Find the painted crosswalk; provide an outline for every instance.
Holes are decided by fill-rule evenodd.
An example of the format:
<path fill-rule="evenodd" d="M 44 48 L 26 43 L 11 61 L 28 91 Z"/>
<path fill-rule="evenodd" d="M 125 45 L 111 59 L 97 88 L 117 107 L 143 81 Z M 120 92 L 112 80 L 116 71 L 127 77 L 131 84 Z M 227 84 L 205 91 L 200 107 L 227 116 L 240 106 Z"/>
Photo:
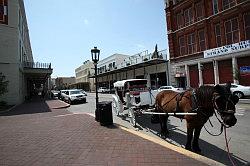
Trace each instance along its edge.
<path fill-rule="evenodd" d="M 243 108 L 237 108 L 236 111 L 235 115 L 242 116 L 245 114 L 245 109 Z"/>

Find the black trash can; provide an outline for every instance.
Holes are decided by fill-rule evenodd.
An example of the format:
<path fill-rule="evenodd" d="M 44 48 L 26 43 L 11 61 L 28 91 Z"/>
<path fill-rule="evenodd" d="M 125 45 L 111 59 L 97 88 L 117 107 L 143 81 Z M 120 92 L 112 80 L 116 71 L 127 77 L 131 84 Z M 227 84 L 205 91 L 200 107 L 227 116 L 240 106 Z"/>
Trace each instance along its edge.
<path fill-rule="evenodd" d="M 99 111 L 98 110 L 99 116 L 99 120 L 101 125 L 104 126 L 113 125 L 112 107 L 112 102 L 110 101 L 103 101 L 98 103 L 98 107 Z"/>

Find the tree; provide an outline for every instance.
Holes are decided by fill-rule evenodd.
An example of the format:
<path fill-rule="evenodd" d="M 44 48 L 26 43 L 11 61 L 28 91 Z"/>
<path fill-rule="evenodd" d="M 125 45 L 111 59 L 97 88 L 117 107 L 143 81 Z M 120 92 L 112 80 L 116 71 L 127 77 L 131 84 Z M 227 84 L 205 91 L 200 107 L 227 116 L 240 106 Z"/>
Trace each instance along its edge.
<path fill-rule="evenodd" d="M 0 72 L 0 95 L 1 97 L 4 93 L 8 92 L 8 89 L 7 89 L 9 81 L 7 81 L 5 75 L 4 77 L 3 73 Z"/>

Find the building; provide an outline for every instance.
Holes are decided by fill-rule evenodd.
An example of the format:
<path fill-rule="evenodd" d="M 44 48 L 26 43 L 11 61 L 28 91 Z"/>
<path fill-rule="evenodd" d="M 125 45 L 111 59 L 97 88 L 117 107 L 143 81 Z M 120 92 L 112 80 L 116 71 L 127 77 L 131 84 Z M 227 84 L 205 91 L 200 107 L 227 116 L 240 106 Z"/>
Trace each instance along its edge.
<path fill-rule="evenodd" d="M 50 79 L 52 89 L 55 89 L 56 87 L 56 86 L 55 82 L 56 78 L 51 78 L 51 81 Z"/>
<path fill-rule="evenodd" d="M 155 51 L 149 54 L 147 50 L 131 56 L 126 56 L 122 57 L 119 61 L 112 60 L 116 54 L 106 58 L 98 63 L 98 77 L 99 87 L 106 87 L 113 90 L 113 83 L 120 80 L 129 79 L 140 78 L 144 78 L 149 80 L 149 87 L 153 88 L 157 88 L 162 85 L 169 85 L 169 75 L 168 71 L 169 65 L 168 61 L 166 60 L 167 54 L 167 50 L 157 51 L 157 45 Z"/>
<path fill-rule="evenodd" d="M 107 57 L 99 61 L 97 65 L 97 71 L 98 77 L 99 87 L 106 87 L 110 89 L 112 88 L 113 82 L 114 80 L 111 78 L 109 78 L 113 76 L 110 75 L 106 77 L 99 77 L 105 73 L 111 72 L 112 71 L 117 70 L 118 66 L 123 62 L 124 62 L 125 59 L 129 57 L 129 55 L 119 54 L 114 54 L 112 55 Z"/>
<path fill-rule="evenodd" d="M 75 70 L 76 80 L 75 88 L 82 89 L 86 91 L 94 91 L 95 88 L 94 83 L 94 79 L 89 77 L 89 76 L 94 74 L 94 63 L 88 60 L 84 62 L 83 63 L 83 64 Z"/>
<path fill-rule="evenodd" d="M 58 90 L 64 89 L 68 89 L 72 87 L 70 86 L 73 86 L 76 82 L 76 81 L 75 77 L 57 77 L 55 80 L 56 89 L 60 89 Z"/>
<path fill-rule="evenodd" d="M 166 14 L 168 33 L 169 47 L 171 67 L 171 84 L 173 84 L 184 87 L 197 87 L 206 84 L 219 84 L 229 82 L 238 83 L 244 85 L 250 85 L 250 12 L 250 0 L 213 0 L 209 1 L 205 0 L 191 0 L 187 1 L 183 0 L 165 0 L 166 6 L 165 10 Z"/>
<path fill-rule="evenodd" d="M 50 89 L 49 78 L 52 72 L 51 64 L 35 62 L 33 60 L 33 56 L 30 42 L 29 33 L 23 0 L 0 0 L 0 71 L 6 76 L 6 80 L 9 81 L 8 88 L 8 92 L 1 96 L 0 97 L 0 101 L 4 101 L 10 104 L 20 104 L 25 100 L 37 94 L 39 90 L 46 91 Z"/>

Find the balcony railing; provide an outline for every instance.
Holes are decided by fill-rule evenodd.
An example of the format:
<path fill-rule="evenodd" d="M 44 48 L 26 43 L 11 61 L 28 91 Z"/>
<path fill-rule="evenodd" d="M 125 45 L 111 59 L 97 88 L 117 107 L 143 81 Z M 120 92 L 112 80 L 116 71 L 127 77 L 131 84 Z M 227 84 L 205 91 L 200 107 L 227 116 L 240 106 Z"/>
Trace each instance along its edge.
<path fill-rule="evenodd" d="M 167 50 L 160 50 L 162 51 L 158 51 L 158 56 L 155 56 L 153 53 L 141 55 L 142 54 L 137 54 L 129 57 L 124 60 L 125 61 L 120 64 L 118 65 L 117 66 L 118 69 L 123 68 L 128 66 L 137 64 L 156 59 L 166 59 L 167 54 Z"/>
<path fill-rule="evenodd" d="M 47 69 L 51 69 L 51 63 L 47 63 L 33 62 L 23 62 L 23 67 L 26 68 L 36 68 Z"/>

